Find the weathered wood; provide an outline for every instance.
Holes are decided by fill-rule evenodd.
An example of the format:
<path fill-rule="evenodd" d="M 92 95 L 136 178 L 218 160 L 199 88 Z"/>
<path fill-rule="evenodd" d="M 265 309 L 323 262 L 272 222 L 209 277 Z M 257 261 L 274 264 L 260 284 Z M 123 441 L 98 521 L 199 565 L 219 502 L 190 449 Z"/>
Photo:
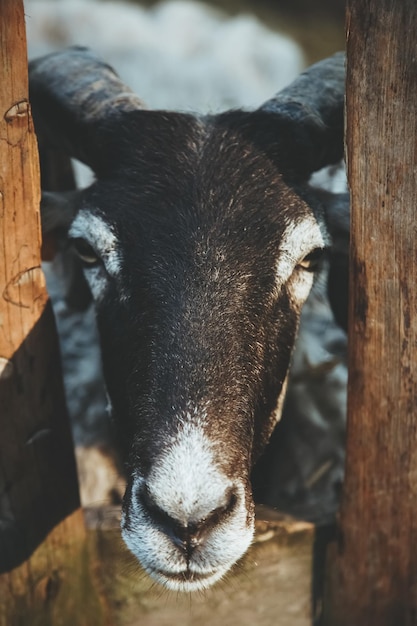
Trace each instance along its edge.
<path fill-rule="evenodd" d="M 22 3 L 11 0 L 0 0 L 0 66 L 2 70 L 0 97 L 0 179 L 1 217 L 0 283 L 1 287 L 0 356 L 2 367 L 0 382 L 1 431 L 0 448 L 0 491 L 1 497 L 0 572 L 20 563 L 43 538 L 56 522 L 79 507 L 75 466 L 59 363 L 57 340 L 43 274 L 40 266 L 39 171 L 36 140 L 28 103 L 27 64 L 25 35 Z"/>
<path fill-rule="evenodd" d="M 311 626 L 311 604 L 310 599 L 312 555 L 314 527 L 310 524 L 283 517 L 266 507 L 258 507 L 255 540 L 244 559 L 226 577 L 224 581 L 202 593 L 180 594 L 162 589 L 147 576 L 121 540 L 119 526 L 120 508 L 113 513 L 110 508 L 90 509 L 87 514 L 92 542 L 96 545 L 102 565 L 100 573 L 106 597 L 114 613 L 117 626 L 230 626 Z"/>
<path fill-rule="evenodd" d="M 44 542 L 36 549 L 31 558 L 8 574 L 0 575 L 0 626 L 111 626 L 113 622 L 97 576 L 98 562 L 91 556 L 96 552 L 87 540 L 82 513 L 79 509 L 53 529 Z"/>
<path fill-rule="evenodd" d="M 347 466 L 338 542 L 330 552 L 324 623 L 333 626 L 408 626 L 417 624 L 417 143 L 417 3 L 413 0 L 347 0 L 347 156 L 352 205 L 351 254 L 350 366 L 348 414 Z"/>
<path fill-rule="evenodd" d="M 0 326 L 0 626 L 27 624 L 47 626 L 69 624 L 98 625 L 106 622 L 99 610 L 88 610 L 101 605 L 101 600 L 94 590 L 86 547 L 86 534 L 79 502 L 73 447 L 65 405 L 56 332 L 40 264 L 39 171 L 36 141 L 28 103 L 27 61 L 23 4 L 21 0 L 0 0 Z M 47 535 L 44 544 L 32 555 L 34 550 Z M 81 600 L 82 610 L 75 604 Z"/>

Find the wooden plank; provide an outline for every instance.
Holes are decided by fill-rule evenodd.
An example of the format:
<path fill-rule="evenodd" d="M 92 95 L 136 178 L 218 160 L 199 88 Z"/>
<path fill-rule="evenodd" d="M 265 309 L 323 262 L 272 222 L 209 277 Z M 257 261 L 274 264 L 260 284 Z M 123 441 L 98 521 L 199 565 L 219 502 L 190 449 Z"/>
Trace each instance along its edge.
<path fill-rule="evenodd" d="M 26 47 L 23 2 L 19 0 L 0 0 L 0 347 L 0 626 L 11 626 L 26 624 L 48 626 L 71 624 L 90 626 L 108 623 L 101 599 L 95 588 L 82 513 L 80 509 L 72 441 L 65 406 L 57 338 L 51 309 L 40 264 L 39 171 L 36 140 L 29 108 Z M 32 554 L 35 549 L 47 535 L 46 542 Z"/>
<path fill-rule="evenodd" d="M 351 288 L 347 467 L 337 545 L 330 550 L 324 623 L 334 626 L 417 625 L 417 196 L 417 3 L 413 0 L 347 0 L 347 157 L 352 206 L 351 235 Z"/>
<path fill-rule="evenodd" d="M 310 524 L 285 517 L 266 507 L 257 507 L 256 533 L 253 544 L 243 560 L 226 575 L 225 580 L 204 592 L 189 594 L 180 594 L 163 589 L 149 578 L 121 541 L 119 528 L 120 508 L 87 509 L 87 517 L 91 539 L 97 547 L 101 564 L 101 579 L 109 605 L 114 610 L 116 626 L 171 626 L 175 624 L 183 626 L 311 626 L 311 576 L 314 527 Z"/>
<path fill-rule="evenodd" d="M 46 539 L 23 564 L 0 577 L 0 626 L 111 626 L 113 623 L 109 608 L 102 592 L 98 575 L 99 567 L 94 548 L 86 538 L 82 511 L 78 508 L 74 513 L 55 526 Z"/>
<path fill-rule="evenodd" d="M 36 140 L 28 103 L 27 57 L 22 3 L 11 0 L 0 0 L 0 65 L 2 74 L 0 96 L 0 187 L 1 209 L 0 284 L 0 360 L 1 366 L 0 391 L 1 423 L 0 454 L 0 495 L 1 499 L 0 572 L 20 563 L 43 538 L 53 525 L 79 507 L 76 473 L 69 424 L 66 413 L 56 334 L 43 274 L 40 265 L 39 170 Z"/>

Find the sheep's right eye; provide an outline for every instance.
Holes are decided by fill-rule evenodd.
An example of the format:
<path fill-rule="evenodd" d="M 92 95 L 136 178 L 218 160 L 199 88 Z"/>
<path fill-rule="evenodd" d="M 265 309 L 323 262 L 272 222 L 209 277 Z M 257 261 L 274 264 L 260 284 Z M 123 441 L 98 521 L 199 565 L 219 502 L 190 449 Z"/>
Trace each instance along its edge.
<path fill-rule="evenodd" d="M 74 238 L 70 240 L 74 250 L 82 262 L 87 266 L 92 266 L 96 265 L 101 262 L 99 257 L 92 246 L 85 240 L 81 238 Z"/>
<path fill-rule="evenodd" d="M 311 272 L 315 272 L 318 268 L 323 257 L 323 249 L 319 248 L 316 248 L 308 254 L 299 262 L 297 267 L 306 271 Z"/>

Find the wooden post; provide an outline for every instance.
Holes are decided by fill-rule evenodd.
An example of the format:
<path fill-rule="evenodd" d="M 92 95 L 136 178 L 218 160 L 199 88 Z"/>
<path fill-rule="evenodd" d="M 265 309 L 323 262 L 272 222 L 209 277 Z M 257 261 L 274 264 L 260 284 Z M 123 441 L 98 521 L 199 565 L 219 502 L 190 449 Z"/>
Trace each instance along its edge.
<path fill-rule="evenodd" d="M 79 505 L 78 490 L 72 442 L 65 406 L 57 340 L 52 313 L 40 264 L 39 173 L 37 146 L 28 101 L 27 61 L 23 2 L 19 0 L 0 0 L 0 351 L 0 626 L 71 624 L 90 626 L 104 623 L 102 607 L 92 583 L 83 517 Z M 33 552 L 46 536 L 43 545 Z"/>
<path fill-rule="evenodd" d="M 347 465 L 338 541 L 329 552 L 324 624 L 334 626 L 415 626 L 417 622 L 417 38 L 417 4 L 415 0 L 347 0 L 347 157 L 352 206 L 351 261 L 350 355 L 347 450 Z"/>

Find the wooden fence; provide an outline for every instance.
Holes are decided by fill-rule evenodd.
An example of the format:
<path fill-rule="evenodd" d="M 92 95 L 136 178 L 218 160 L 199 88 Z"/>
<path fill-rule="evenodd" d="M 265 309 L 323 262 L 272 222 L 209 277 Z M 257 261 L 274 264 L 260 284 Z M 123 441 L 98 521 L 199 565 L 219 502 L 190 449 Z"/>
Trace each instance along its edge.
<path fill-rule="evenodd" d="M 96 593 L 88 555 L 83 517 L 80 508 L 72 440 L 65 406 L 57 340 L 52 312 L 40 266 L 39 171 L 37 147 L 28 101 L 27 59 L 23 5 L 22 0 L 0 0 L 0 312 L 0 626 L 26 625 L 55 626 L 59 624 L 94 626 L 105 623 L 100 599 Z"/>
<path fill-rule="evenodd" d="M 413 0 L 347 0 L 347 160 L 352 203 L 349 393 L 346 479 L 336 541 L 330 545 L 327 556 L 326 583 L 320 622 L 326 626 L 417 626 L 417 218 L 417 3 Z M 28 102 L 26 47 L 22 0 L 0 0 L 0 335 L 0 626 L 25 624 L 54 625 L 92 626 L 109 623 L 101 596 L 97 591 L 80 508 L 71 438 L 65 409 L 54 325 L 40 265 L 39 178 L 36 143 Z"/>
<path fill-rule="evenodd" d="M 325 623 L 332 626 L 409 626 L 417 624 L 417 3 L 413 0 L 347 0 L 347 159 L 351 198 L 351 226 L 348 425 L 346 474 L 337 543 L 329 555 L 328 588 L 325 602 L 327 615 Z"/>

